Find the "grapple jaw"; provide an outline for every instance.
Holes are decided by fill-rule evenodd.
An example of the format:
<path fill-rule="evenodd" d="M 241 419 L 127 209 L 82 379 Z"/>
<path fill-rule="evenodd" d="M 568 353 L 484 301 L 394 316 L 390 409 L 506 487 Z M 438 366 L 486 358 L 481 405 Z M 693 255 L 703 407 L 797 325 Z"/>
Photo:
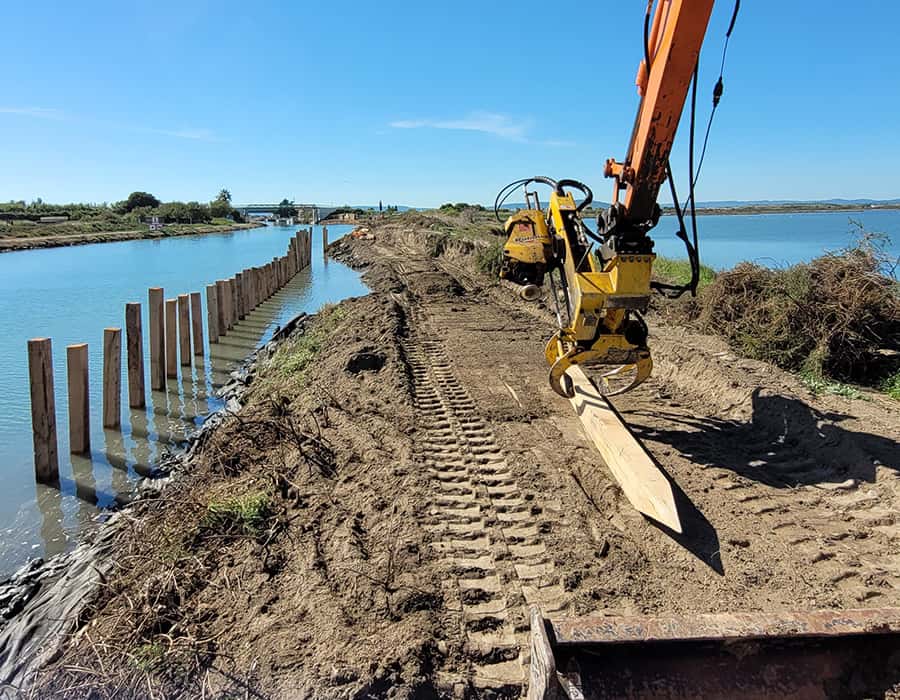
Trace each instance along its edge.
<path fill-rule="evenodd" d="M 645 381 L 651 374 L 653 365 L 649 348 L 633 346 L 621 335 L 601 335 L 588 349 L 566 339 L 564 330 L 550 338 L 545 348 L 545 355 L 550 366 L 549 381 L 552 389 L 563 398 L 573 398 L 574 389 L 565 372 L 574 365 L 581 365 L 603 395 L 612 396 L 630 391 Z"/>

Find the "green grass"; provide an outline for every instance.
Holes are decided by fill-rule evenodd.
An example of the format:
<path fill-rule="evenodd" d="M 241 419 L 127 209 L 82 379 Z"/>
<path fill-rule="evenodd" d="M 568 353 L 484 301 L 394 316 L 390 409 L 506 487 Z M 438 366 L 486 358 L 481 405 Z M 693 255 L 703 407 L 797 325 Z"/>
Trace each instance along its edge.
<path fill-rule="evenodd" d="M 656 276 L 663 281 L 673 284 L 687 284 L 691 278 L 691 269 L 690 262 L 686 259 L 677 259 L 660 256 L 654 261 L 653 269 Z M 701 264 L 698 289 L 702 289 L 714 281 L 716 274 L 712 268 Z"/>
<path fill-rule="evenodd" d="M 881 390 L 893 399 L 900 400 L 900 370 L 899 370 L 884 380 L 880 386 Z"/>
<path fill-rule="evenodd" d="M 853 386 L 840 382 L 826 379 L 816 373 L 808 371 L 801 371 L 798 375 L 800 379 L 807 388 L 815 394 L 831 394 L 847 398 L 858 399 L 863 397 L 860 391 Z"/>
<path fill-rule="evenodd" d="M 321 350 L 326 340 L 334 331 L 346 315 L 345 309 L 335 306 L 327 305 L 319 311 L 316 321 L 303 333 L 295 340 L 281 349 L 273 358 L 272 367 L 276 373 L 286 378 L 294 379 L 301 383 L 305 383 L 306 371 Z"/>
<path fill-rule="evenodd" d="M 242 534 L 257 538 L 265 529 L 272 514 L 272 505 L 269 496 L 261 492 L 257 492 L 234 498 L 218 501 L 213 501 L 208 504 L 206 513 L 201 522 L 201 529 L 227 534 Z"/>
<path fill-rule="evenodd" d="M 160 643 L 144 643 L 135 648 L 131 658 L 133 665 L 142 671 L 146 673 L 152 672 L 161 666 L 165 659 L 165 649 Z"/>

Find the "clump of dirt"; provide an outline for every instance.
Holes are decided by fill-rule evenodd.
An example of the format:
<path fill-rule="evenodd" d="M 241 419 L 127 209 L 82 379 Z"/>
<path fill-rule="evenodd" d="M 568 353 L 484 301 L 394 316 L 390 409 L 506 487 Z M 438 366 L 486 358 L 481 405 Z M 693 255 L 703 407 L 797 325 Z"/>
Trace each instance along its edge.
<path fill-rule="evenodd" d="M 851 249 L 822 256 L 807 264 L 799 264 L 783 269 L 771 269 L 744 262 L 733 269 L 719 274 L 697 299 L 683 306 L 689 319 L 696 322 L 703 331 L 723 335 L 744 356 L 767 361 L 792 371 L 803 371 L 816 378 L 825 377 L 874 385 L 897 370 L 900 363 L 900 297 L 895 276 L 885 273 L 885 258 L 872 240 L 864 239 Z"/>
<path fill-rule="evenodd" d="M 131 512 L 132 527 L 118 542 L 117 569 L 60 660 L 47 669 L 34 691 L 38 696 L 107 698 L 147 696 L 166 697 L 387 697 L 434 696 L 434 668 L 453 666 L 447 647 L 437 651 L 444 605 L 439 577 L 422 532 L 422 475 L 410 468 L 412 424 L 408 372 L 397 341 L 406 333 L 403 311 L 391 299 L 366 297 L 325 312 L 309 329 L 317 348 L 292 338 L 275 354 L 245 397 L 246 405 L 208 435 L 187 473 L 160 499 L 138 504 Z"/>

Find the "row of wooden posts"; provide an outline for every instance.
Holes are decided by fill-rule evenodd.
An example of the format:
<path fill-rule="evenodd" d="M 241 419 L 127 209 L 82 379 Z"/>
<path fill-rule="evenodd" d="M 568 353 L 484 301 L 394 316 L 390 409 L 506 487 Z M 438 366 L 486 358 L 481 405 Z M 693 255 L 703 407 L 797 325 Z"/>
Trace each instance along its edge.
<path fill-rule="evenodd" d="M 216 281 L 206 287 L 207 325 L 210 343 L 216 343 L 243 318 L 278 291 L 299 272 L 311 264 L 311 230 L 300 230 L 290 241 L 287 253 L 262 266 L 245 269 L 229 279 Z M 175 299 L 164 299 L 164 288 L 149 288 L 150 362 L 150 385 L 153 390 L 166 391 L 166 378 L 177 378 L 179 355 L 181 366 L 191 366 L 191 345 L 194 355 L 202 357 L 204 352 L 201 298 L 199 291 L 180 295 Z M 28 349 L 35 474 L 38 482 L 54 484 L 59 480 L 58 453 L 51 343 L 51 338 L 36 338 L 28 341 Z M 67 379 L 70 453 L 79 454 L 90 452 L 90 431 L 88 343 L 67 345 Z M 102 410 L 103 428 L 116 429 L 121 426 L 121 328 L 105 328 L 103 337 Z M 144 362 L 141 303 L 133 302 L 125 305 L 126 346 L 129 407 L 145 408 Z M 323 229 L 323 241 L 327 242 L 327 229 Z"/>

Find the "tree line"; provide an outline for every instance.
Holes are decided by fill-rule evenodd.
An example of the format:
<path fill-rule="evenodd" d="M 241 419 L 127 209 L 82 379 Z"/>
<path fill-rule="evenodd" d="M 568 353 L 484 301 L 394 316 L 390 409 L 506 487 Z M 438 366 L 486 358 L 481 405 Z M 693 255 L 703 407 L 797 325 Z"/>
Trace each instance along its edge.
<path fill-rule="evenodd" d="M 126 199 L 116 203 L 89 204 L 85 203 L 49 204 L 38 198 L 29 203 L 22 200 L 0 203 L 0 220 L 13 221 L 37 221 L 44 216 L 66 216 L 73 221 L 96 220 L 132 222 L 142 222 L 157 216 L 163 223 L 209 223 L 216 219 L 228 218 L 239 223 L 244 221 L 242 214 L 231 206 L 232 196 L 228 189 L 222 189 L 214 199 L 207 204 L 195 201 L 183 202 L 179 201 L 163 202 L 149 192 L 133 191 Z"/>

